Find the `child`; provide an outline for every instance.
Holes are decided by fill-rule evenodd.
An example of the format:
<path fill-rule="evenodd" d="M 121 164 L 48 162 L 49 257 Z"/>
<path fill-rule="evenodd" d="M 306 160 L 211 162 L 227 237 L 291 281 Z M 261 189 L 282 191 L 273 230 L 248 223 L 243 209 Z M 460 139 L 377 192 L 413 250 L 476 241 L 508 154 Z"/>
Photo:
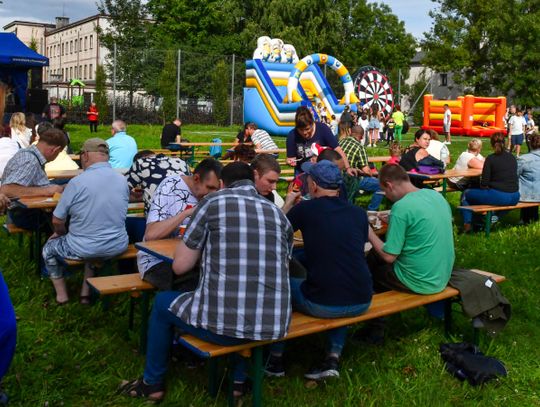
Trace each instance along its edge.
<path fill-rule="evenodd" d="M 394 141 L 390 146 L 389 148 L 389 152 L 391 157 L 387 164 L 390 164 L 399 165 L 399 164 L 401 157 L 402 151 L 401 147 L 399 143 Z"/>
<path fill-rule="evenodd" d="M 331 117 L 330 127 L 333 134 L 337 137 L 338 133 L 338 123 L 336 119 L 336 116 L 333 114 Z"/>
<path fill-rule="evenodd" d="M 369 138 L 368 130 L 369 124 L 368 115 L 366 110 L 364 110 L 359 120 L 358 121 L 358 125 L 360 125 L 364 130 L 364 138 L 362 141 L 362 145 L 366 145 L 370 143 L 369 142 L 368 136 Z"/>
<path fill-rule="evenodd" d="M 396 123 L 392 117 L 390 117 L 386 124 L 387 126 L 386 142 L 386 146 L 390 145 L 390 141 L 394 142 L 394 131 Z"/>
<path fill-rule="evenodd" d="M 511 144 L 510 148 L 510 152 L 513 152 L 514 150 L 519 158 L 521 146 L 523 143 L 526 124 L 524 119 L 522 110 L 518 109 L 516 112 L 516 115 L 512 116 L 509 121 L 510 133 L 510 140 Z"/>

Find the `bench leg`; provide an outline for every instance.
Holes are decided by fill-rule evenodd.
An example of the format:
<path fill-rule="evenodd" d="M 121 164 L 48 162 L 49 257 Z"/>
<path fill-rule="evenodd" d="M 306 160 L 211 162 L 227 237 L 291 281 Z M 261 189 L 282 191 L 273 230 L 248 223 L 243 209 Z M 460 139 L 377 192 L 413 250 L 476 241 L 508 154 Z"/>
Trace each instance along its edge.
<path fill-rule="evenodd" d="M 234 388 L 234 379 L 236 362 L 235 357 L 236 359 L 236 354 L 229 354 L 228 361 L 228 365 L 227 374 L 228 380 L 227 399 L 229 407 L 235 407 Z"/>
<path fill-rule="evenodd" d="M 485 214 L 485 233 L 486 237 L 489 237 L 491 226 L 491 221 L 492 213 L 493 212 L 489 211 Z"/>
<path fill-rule="evenodd" d="M 263 349 L 260 345 L 259 347 L 255 347 L 252 351 L 253 369 L 252 378 L 253 376 L 253 399 L 252 399 L 254 407 L 260 407 L 262 404 L 262 392 L 263 370 Z"/>
<path fill-rule="evenodd" d="M 140 343 L 139 347 L 140 353 L 144 355 L 146 353 L 147 341 L 147 336 L 149 312 L 148 310 L 149 306 L 149 296 L 148 292 L 143 292 L 141 302 L 141 324 L 140 339 Z"/>
<path fill-rule="evenodd" d="M 447 185 L 447 179 L 445 178 L 443 178 L 442 183 L 442 194 L 445 199 L 446 199 Z"/>
<path fill-rule="evenodd" d="M 444 306 L 444 319 L 445 335 L 446 337 L 450 337 L 452 326 L 452 301 L 453 300 L 449 299 L 445 301 Z"/>
<path fill-rule="evenodd" d="M 479 344 L 479 329 L 473 327 L 473 341 L 472 339 L 473 344 L 478 346 Z"/>
<path fill-rule="evenodd" d="M 210 358 L 208 361 L 208 392 L 212 398 L 216 398 L 218 394 L 218 358 Z"/>

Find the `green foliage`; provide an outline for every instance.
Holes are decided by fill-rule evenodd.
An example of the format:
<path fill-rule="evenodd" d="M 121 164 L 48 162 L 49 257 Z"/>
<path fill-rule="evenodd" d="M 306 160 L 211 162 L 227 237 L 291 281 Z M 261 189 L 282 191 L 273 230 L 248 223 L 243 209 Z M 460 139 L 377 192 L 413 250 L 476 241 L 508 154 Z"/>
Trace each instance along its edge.
<path fill-rule="evenodd" d="M 424 71 L 411 86 L 407 94 L 409 98 L 411 104 L 418 100 L 418 101 L 414 107 L 411 111 L 407 112 L 407 116 L 410 117 L 412 116 L 414 125 L 419 126 L 423 123 L 423 103 L 422 96 L 430 92 L 429 87 L 426 87 L 429 81 Z"/>
<path fill-rule="evenodd" d="M 369 3 L 365 0 L 273 0 L 266 2 L 259 0 L 235 0 L 196 2 L 185 0 L 149 0 L 147 4 L 148 11 L 156 20 L 150 31 L 158 44 L 166 44 L 189 51 L 196 51 L 212 55 L 235 54 L 245 59 L 251 58 L 258 37 L 264 35 L 280 38 L 285 42 L 294 45 L 300 58 L 315 52 L 322 52 L 335 56 L 347 66 L 351 72 L 364 65 L 374 65 L 388 72 L 392 81 L 397 82 L 397 72 L 400 67 L 406 77 L 410 59 L 414 56 L 415 41 L 412 35 L 406 33 L 404 25 L 391 11 L 389 7 L 383 4 Z M 202 66 L 209 66 L 203 56 L 198 62 Z"/>
<path fill-rule="evenodd" d="M 228 123 L 230 111 L 228 94 L 229 82 L 226 78 L 230 75 L 229 70 L 224 61 L 219 61 L 215 66 L 212 73 L 212 93 L 213 111 L 215 122 L 220 125 Z"/>
<path fill-rule="evenodd" d="M 106 86 L 107 78 L 105 71 L 102 65 L 97 65 L 96 68 L 95 82 L 96 80 L 95 87 L 96 91 L 94 97 L 94 102 L 96 103 L 99 113 L 98 119 L 102 125 L 108 117 L 108 109 L 107 90 Z"/>
<path fill-rule="evenodd" d="M 117 52 L 116 61 L 116 67 L 117 87 L 128 91 L 129 97 L 129 105 L 132 106 L 134 92 L 143 87 L 147 63 L 146 59 L 148 56 L 146 52 L 150 43 L 149 30 L 150 23 L 147 19 L 145 8 L 141 0 L 103 0 L 97 5 L 100 13 L 110 15 L 110 27 L 104 31 L 101 27 L 96 28 L 100 41 L 109 51 L 107 58 L 107 66 L 111 79 L 114 65 L 114 49 L 115 43 Z"/>
<path fill-rule="evenodd" d="M 427 35 L 421 45 L 426 52 L 425 63 L 440 72 L 450 71 L 455 72 L 454 80 L 470 88 L 476 95 L 496 95 L 501 93 L 515 95 L 515 102 L 530 105 L 537 105 L 540 101 L 540 85 L 536 82 L 537 68 L 540 62 L 540 4 L 535 0 L 495 0 L 487 2 L 482 0 L 431 0 L 439 4 L 439 8 L 431 12 L 434 22 L 432 29 Z"/>
<path fill-rule="evenodd" d="M 166 55 L 164 66 L 160 74 L 159 81 L 159 93 L 163 99 L 161 109 L 164 123 L 171 121 L 176 114 L 176 86 L 175 88 L 177 74 L 176 59 L 176 53 L 173 51 L 169 51 Z"/>

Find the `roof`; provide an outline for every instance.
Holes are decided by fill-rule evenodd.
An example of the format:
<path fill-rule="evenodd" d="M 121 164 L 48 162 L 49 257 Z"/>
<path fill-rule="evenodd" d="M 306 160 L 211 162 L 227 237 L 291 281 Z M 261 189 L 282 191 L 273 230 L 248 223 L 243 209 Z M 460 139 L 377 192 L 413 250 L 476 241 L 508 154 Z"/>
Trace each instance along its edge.
<path fill-rule="evenodd" d="M 37 27 L 51 28 L 55 28 L 55 24 L 35 22 L 29 21 L 16 20 L 11 22 L 4 26 L 3 27 L 4 31 L 11 27 L 15 25 L 23 25 Z"/>
<path fill-rule="evenodd" d="M 21 41 L 17 37 L 14 33 L 0 33 L 0 66 L 7 66 L 27 68 L 33 67 L 48 66 L 49 64 L 49 59 L 41 55 L 28 47 Z"/>
<path fill-rule="evenodd" d="M 109 17 L 108 15 L 102 14 L 97 14 L 92 16 L 91 16 L 74 22 L 69 24 L 62 27 L 57 28 L 56 29 L 54 25 L 52 30 L 47 30 L 45 36 L 47 36 L 66 30 L 71 29 L 77 26 L 93 20 L 96 20 L 100 18 L 104 18 L 108 19 Z"/>
<path fill-rule="evenodd" d="M 425 52 L 423 51 L 418 51 L 412 59 L 411 62 L 412 65 L 423 65 L 422 62 L 425 56 Z"/>

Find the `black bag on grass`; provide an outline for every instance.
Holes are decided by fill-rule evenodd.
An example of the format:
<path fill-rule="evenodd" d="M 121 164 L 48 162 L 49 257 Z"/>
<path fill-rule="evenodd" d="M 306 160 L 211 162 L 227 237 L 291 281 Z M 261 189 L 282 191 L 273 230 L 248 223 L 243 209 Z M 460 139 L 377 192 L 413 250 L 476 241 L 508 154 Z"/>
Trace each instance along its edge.
<path fill-rule="evenodd" d="M 440 353 L 445 363 L 446 370 L 455 377 L 462 381 L 467 380 L 472 386 L 480 385 L 500 376 L 507 376 L 507 371 L 502 362 L 495 358 L 484 355 L 477 346 L 467 343 L 448 343 L 440 345 Z"/>

